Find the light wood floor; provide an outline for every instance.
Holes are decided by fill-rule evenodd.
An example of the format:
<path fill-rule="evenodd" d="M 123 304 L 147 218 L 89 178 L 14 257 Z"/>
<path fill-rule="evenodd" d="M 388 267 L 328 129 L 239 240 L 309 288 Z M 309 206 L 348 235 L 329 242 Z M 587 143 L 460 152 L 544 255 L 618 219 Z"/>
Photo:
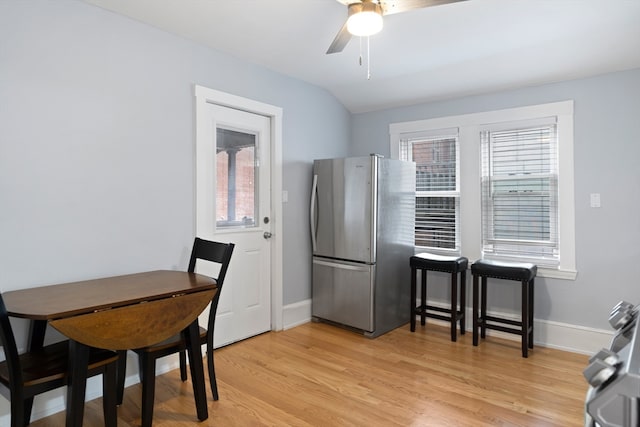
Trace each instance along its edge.
<path fill-rule="evenodd" d="M 455 343 L 450 342 L 448 329 L 430 323 L 410 334 L 408 325 L 372 340 L 329 325 L 310 323 L 283 332 L 269 333 L 217 350 L 215 354 L 220 400 L 214 403 L 208 388 L 209 418 L 205 422 L 197 423 L 191 384 L 180 382 L 178 372 L 174 371 L 157 378 L 154 426 L 471 426 L 553 426 L 564 427 L 584 425 L 583 404 L 587 387 L 581 373 L 587 363 L 587 356 L 538 347 L 531 351 L 528 360 L 521 357 L 519 342 L 490 337 L 473 348 L 470 331 Z M 120 426 L 140 426 L 140 385 L 126 388 L 124 404 L 118 409 Z M 86 404 L 85 427 L 103 426 L 101 398 Z M 64 412 L 33 423 L 34 427 L 64 425 Z"/>

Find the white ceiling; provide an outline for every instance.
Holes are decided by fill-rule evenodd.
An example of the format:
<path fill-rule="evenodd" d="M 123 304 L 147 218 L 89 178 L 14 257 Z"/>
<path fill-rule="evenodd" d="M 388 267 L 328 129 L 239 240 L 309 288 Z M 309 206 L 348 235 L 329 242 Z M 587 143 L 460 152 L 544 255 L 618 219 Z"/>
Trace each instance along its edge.
<path fill-rule="evenodd" d="M 326 50 L 346 19 L 346 6 L 335 0 L 83 0 L 88 2 L 276 71 L 326 88 L 353 113 L 578 78 L 640 67 L 640 0 L 471 0 L 385 16 L 383 30 L 371 38 L 371 80 L 366 79 L 366 65 L 358 66 L 359 39 L 354 37 L 342 53 L 326 55 Z"/>

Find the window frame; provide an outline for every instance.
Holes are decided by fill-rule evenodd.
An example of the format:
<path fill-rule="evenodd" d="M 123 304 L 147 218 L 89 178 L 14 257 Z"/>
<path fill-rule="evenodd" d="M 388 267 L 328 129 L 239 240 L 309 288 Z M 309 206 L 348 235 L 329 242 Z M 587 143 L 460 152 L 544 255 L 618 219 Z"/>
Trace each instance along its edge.
<path fill-rule="evenodd" d="M 439 140 L 455 139 L 455 189 L 451 190 L 433 190 L 429 191 L 419 190 L 416 185 L 416 206 L 418 206 L 418 199 L 427 198 L 450 198 L 454 199 L 455 210 L 454 231 L 454 248 L 447 248 L 431 246 L 415 246 L 422 251 L 426 251 L 448 255 L 455 254 L 459 254 L 461 249 L 460 242 L 460 145 L 457 127 L 450 129 L 439 129 L 427 132 L 407 133 L 403 133 L 399 145 L 399 157 L 405 160 L 412 160 L 412 152 L 411 148 L 413 143 L 419 143 L 428 141 L 435 142 Z M 402 146 L 406 143 L 406 149 Z M 405 153 L 407 159 L 403 158 Z"/>
<path fill-rule="evenodd" d="M 391 158 L 400 158 L 400 141 L 404 134 L 435 131 L 441 129 L 458 128 L 460 173 L 460 253 L 473 261 L 482 257 L 482 232 L 480 183 L 481 177 L 481 164 L 480 131 L 488 125 L 532 120 L 555 117 L 557 125 L 558 151 L 558 232 L 559 263 L 558 267 L 539 267 L 538 276 L 572 280 L 577 277 L 575 253 L 575 215 L 573 150 L 574 140 L 573 116 L 574 110 L 574 100 L 558 102 L 459 115 L 395 123 L 389 125 Z"/>

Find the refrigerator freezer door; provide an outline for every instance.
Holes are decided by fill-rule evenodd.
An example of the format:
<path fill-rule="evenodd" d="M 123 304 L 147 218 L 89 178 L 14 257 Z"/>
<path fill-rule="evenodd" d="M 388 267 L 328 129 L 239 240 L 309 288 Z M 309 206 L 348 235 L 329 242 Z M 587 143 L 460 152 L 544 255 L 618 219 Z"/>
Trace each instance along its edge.
<path fill-rule="evenodd" d="M 317 318 L 327 320 L 370 332 L 374 331 L 373 297 L 374 293 L 375 266 L 346 262 L 336 262 L 314 258 L 313 263 L 313 282 L 312 315 Z"/>
<path fill-rule="evenodd" d="M 313 253 L 318 256 L 369 263 L 375 263 L 375 241 L 374 237 L 376 210 L 374 193 L 377 165 L 375 157 L 358 157 L 354 158 L 319 160 L 314 161 L 314 191 L 311 202 L 311 225 L 312 240 L 314 244 Z"/>

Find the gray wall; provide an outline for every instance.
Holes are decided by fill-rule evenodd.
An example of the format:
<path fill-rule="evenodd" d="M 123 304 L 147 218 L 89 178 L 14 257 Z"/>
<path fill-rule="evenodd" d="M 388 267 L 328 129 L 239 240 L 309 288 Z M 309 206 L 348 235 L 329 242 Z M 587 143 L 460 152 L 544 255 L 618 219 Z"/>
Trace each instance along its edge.
<path fill-rule="evenodd" d="M 576 256 L 578 275 L 575 281 L 539 278 L 536 282 L 536 318 L 589 327 L 609 329 L 607 317 L 613 305 L 623 299 L 633 303 L 640 303 L 635 261 L 640 259 L 640 166 L 640 69 L 590 78 L 497 93 L 360 114 L 352 115 L 352 155 L 364 155 L 374 151 L 389 157 L 389 123 L 400 122 L 471 113 L 574 99 L 574 137 Z M 497 285 L 495 297 L 489 295 L 494 309 L 504 311 L 515 311 L 519 306 L 519 287 L 510 286 L 507 282 Z M 598 209 L 589 207 L 589 193 L 601 193 L 602 207 Z M 436 290 L 433 297 L 445 296 Z M 439 282 L 444 283 L 444 277 L 438 277 Z"/>
<path fill-rule="evenodd" d="M 284 304 L 310 298 L 310 258 L 307 219 L 311 166 L 314 157 L 346 156 L 350 137 L 350 113 L 331 95 L 323 89 L 246 62 L 79 1 L 0 1 L 0 237 L 0 291 L 151 269 L 185 268 L 195 229 L 194 170 L 195 137 L 193 84 L 197 84 L 283 107 L 283 182 L 290 201 L 283 205 L 284 243 Z"/>

